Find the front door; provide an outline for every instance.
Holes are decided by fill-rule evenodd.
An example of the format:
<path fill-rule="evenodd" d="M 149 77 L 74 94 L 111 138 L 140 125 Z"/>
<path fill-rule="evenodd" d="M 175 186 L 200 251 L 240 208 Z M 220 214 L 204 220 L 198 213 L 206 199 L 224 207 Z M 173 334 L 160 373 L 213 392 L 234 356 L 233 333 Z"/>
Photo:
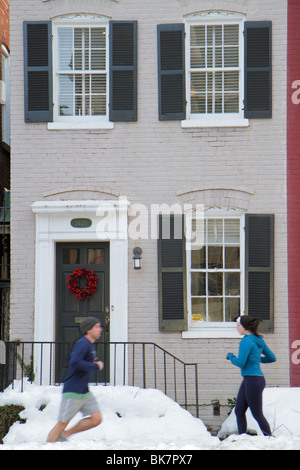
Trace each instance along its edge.
<path fill-rule="evenodd" d="M 104 369 L 92 375 L 91 382 L 109 383 L 109 319 L 109 243 L 90 242 L 86 243 L 57 243 L 56 248 L 56 290 L 57 294 L 56 319 L 56 382 L 64 382 L 68 366 L 69 357 L 74 344 L 81 336 L 79 325 L 83 318 L 91 316 L 99 319 L 102 327 L 102 334 L 100 339 L 95 342 L 98 360 L 104 361 Z M 69 290 L 67 280 L 74 270 L 83 267 L 94 272 L 97 277 L 97 289 L 89 298 L 78 300 Z M 78 287 L 83 290 L 87 284 L 86 278 L 79 278 Z"/>

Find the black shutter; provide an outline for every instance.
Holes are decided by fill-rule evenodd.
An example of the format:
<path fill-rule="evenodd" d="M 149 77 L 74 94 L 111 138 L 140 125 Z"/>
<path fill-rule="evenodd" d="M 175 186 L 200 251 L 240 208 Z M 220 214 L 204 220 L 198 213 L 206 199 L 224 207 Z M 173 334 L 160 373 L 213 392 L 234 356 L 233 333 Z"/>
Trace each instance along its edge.
<path fill-rule="evenodd" d="M 186 115 L 185 75 L 185 33 L 183 24 L 165 24 L 157 26 L 158 40 L 158 78 L 159 100 L 159 120 L 181 120 L 185 119 Z"/>
<path fill-rule="evenodd" d="M 158 261 L 159 289 L 159 326 L 161 331 L 182 331 L 187 329 L 186 296 L 186 255 L 184 227 L 184 216 L 180 215 L 159 215 Z"/>
<path fill-rule="evenodd" d="M 111 21 L 110 24 L 110 115 L 110 121 L 116 122 L 119 121 L 137 121 L 137 21 Z"/>
<path fill-rule="evenodd" d="M 24 86 L 25 108 L 25 122 L 51 122 L 53 118 L 52 79 L 52 34 L 51 21 L 45 22 L 24 22 Z"/>
<path fill-rule="evenodd" d="M 263 22 L 245 22 L 244 38 L 245 48 L 245 118 L 272 118 L 272 23 L 268 21 Z"/>
<path fill-rule="evenodd" d="M 263 322 L 260 327 L 261 331 L 270 332 L 274 330 L 274 215 L 270 214 L 264 214 L 260 215 L 254 214 L 246 214 L 246 223 L 245 227 L 246 235 L 246 251 L 245 274 L 245 314 L 261 318 Z"/>

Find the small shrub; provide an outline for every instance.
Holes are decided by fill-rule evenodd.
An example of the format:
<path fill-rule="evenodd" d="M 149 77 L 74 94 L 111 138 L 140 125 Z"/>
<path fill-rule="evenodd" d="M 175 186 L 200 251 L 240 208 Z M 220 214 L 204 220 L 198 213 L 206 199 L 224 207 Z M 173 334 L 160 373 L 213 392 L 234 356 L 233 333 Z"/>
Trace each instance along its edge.
<path fill-rule="evenodd" d="M 26 409 L 22 406 L 18 405 L 6 405 L 4 406 L 0 406 L 0 444 L 3 444 L 3 439 L 7 434 L 8 433 L 10 428 L 14 423 L 18 421 L 21 423 L 25 423 L 27 419 L 22 419 L 19 415 L 22 410 Z"/>
<path fill-rule="evenodd" d="M 228 405 L 230 409 L 230 411 L 226 414 L 230 415 L 236 404 L 236 397 L 232 398 L 234 399 L 228 398 L 227 403 L 228 401 Z"/>

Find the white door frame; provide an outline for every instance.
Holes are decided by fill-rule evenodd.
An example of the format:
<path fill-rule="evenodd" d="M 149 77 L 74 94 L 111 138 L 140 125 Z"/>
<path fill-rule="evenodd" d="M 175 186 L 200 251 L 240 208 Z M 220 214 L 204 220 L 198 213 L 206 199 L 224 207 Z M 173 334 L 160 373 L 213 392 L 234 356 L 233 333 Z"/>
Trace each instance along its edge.
<path fill-rule="evenodd" d="M 127 212 L 130 205 L 125 197 L 117 200 L 54 201 L 36 201 L 32 206 L 32 210 L 35 215 L 36 221 L 35 276 L 34 340 L 38 342 L 55 341 L 56 295 L 55 283 L 56 269 L 56 242 L 72 242 L 109 241 L 110 248 L 110 342 L 126 342 L 128 338 L 128 221 Z M 116 377 L 117 384 L 123 377 L 123 363 L 116 358 L 111 358 L 111 377 Z M 84 228 L 74 228 L 71 224 L 71 220 L 76 218 L 89 218 L 92 223 L 90 227 Z M 40 382 L 39 364 L 41 359 L 40 354 L 35 355 L 35 363 L 36 375 Z M 42 380 L 46 382 L 50 372 L 45 370 Z M 116 363 L 116 370 L 112 369 Z"/>

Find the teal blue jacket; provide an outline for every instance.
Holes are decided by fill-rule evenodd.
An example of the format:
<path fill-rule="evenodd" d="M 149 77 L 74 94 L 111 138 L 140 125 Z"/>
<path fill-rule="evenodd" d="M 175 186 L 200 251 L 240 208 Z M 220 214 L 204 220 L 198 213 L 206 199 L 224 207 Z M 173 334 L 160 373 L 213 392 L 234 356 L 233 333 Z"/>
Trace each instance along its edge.
<path fill-rule="evenodd" d="M 249 335 L 245 335 L 240 344 L 238 357 L 231 353 L 227 354 L 227 359 L 231 361 L 233 365 L 241 368 L 241 375 L 244 376 L 264 376 L 260 368 L 260 363 L 271 363 L 276 361 L 276 358 L 274 354 L 268 347 L 261 336 L 256 336 L 251 334 Z"/>

